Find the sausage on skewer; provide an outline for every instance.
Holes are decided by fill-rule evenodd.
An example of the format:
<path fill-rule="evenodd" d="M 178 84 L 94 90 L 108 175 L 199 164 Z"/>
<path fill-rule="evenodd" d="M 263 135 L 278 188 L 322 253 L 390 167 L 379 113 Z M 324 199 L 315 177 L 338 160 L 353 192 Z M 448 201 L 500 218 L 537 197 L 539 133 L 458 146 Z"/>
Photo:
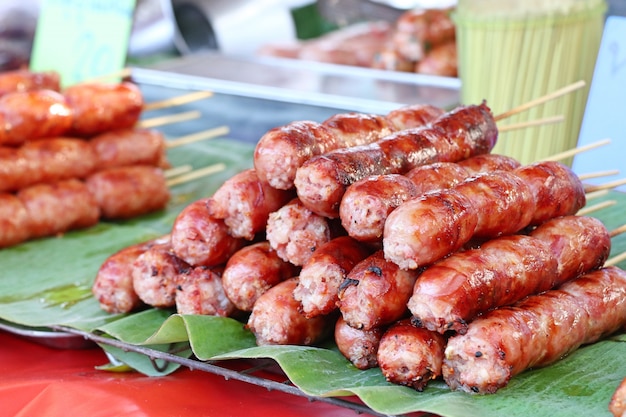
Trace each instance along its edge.
<path fill-rule="evenodd" d="M 371 254 L 372 250 L 349 236 L 340 236 L 320 246 L 303 266 L 299 276 L 298 284 L 294 292 L 294 297 L 301 305 L 302 313 L 309 318 L 333 312 L 337 307 L 339 287 L 354 266 Z"/>
<path fill-rule="evenodd" d="M 341 201 L 339 212 L 342 225 L 349 235 L 357 240 L 369 242 L 377 241 L 382 238 L 386 219 L 393 210 L 405 201 L 415 198 L 429 192 L 450 188 L 457 185 L 472 175 L 499 170 L 512 170 L 522 165 L 512 158 L 495 154 L 482 154 L 462 161 L 458 163 L 450 162 L 440 162 L 416 167 L 404 175 L 398 174 L 375 175 L 358 181 L 348 187 Z"/>
<path fill-rule="evenodd" d="M 600 221 L 591 217 L 567 216 L 553 219 L 540 226 L 528 236 L 522 235 L 507 236 L 488 241 L 479 248 L 456 253 L 425 269 L 415 284 L 408 305 L 416 323 L 429 329 L 443 333 L 449 330 L 464 333 L 470 320 L 489 309 L 514 303 L 529 295 L 549 290 L 583 273 L 602 265 L 608 256 L 611 244 L 609 233 Z"/>
<path fill-rule="evenodd" d="M 174 222 L 171 233 L 171 243 L 175 254 L 190 264 L 196 266 L 214 266 L 224 263 L 238 250 L 243 247 L 246 241 L 240 238 L 235 238 L 228 233 L 228 229 L 224 222 L 209 215 L 208 209 L 209 199 L 205 197 L 190 204 L 181 211 Z"/>
<path fill-rule="evenodd" d="M 268 345 L 285 345 L 289 344 L 300 345 L 311 345 L 320 341 L 332 332 L 334 324 L 334 318 L 329 316 L 320 316 L 309 319 L 299 312 L 299 305 L 293 297 L 293 291 L 297 283 L 297 277 L 292 277 L 274 286 L 260 296 L 253 308 L 246 325 L 256 337 L 256 341 L 259 346 Z"/>
<path fill-rule="evenodd" d="M 38 90 L 45 90 L 60 91 L 60 74 L 55 71 L 49 71 L 35 72 L 23 69 L 5 71 L 0 73 L 0 96 L 10 93 L 17 92 L 22 92 Z"/>
<path fill-rule="evenodd" d="M 33 91 L 10 93 L 0 97 L 0 126 L 4 126 L 0 131 L 0 146 L 19 146 L 29 140 L 61 136 L 67 133 L 74 120 L 74 112 L 66 98 L 61 93 L 50 90 L 37 90 Z"/>
<path fill-rule="evenodd" d="M 185 271 L 178 276 L 176 280 L 177 284 L 175 298 L 175 304 L 177 313 L 182 314 L 194 314 L 227 317 L 232 315 L 236 312 L 236 308 L 232 301 L 226 296 L 222 280 L 223 265 L 215 267 L 198 266 Z"/>
<path fill-rule="evenodd" d="M 608 267 L 588 273 L 553 290 L 529 297 L 513 306 L 495 309 L 476 319 L 469 325 L 466 334 L 450 337 L 446 348 L 443 369 L 444 379 L 452 389 L 481 394 L 493 393 L 508 384 L 510 378 L 527 369 L 545 366 L 558 360 L 583 344 L 592 343 L 616 331 L 626 324 L 626 272 L 616 267 Z"/>
<path fill-rule="evenodd" d="M 295 196 L 290 190 L 278 190 L 261 181 L 257 175 L 255 169 L 247 169 L 226 180 L 218 189 L 208 203 L 208 210 L 210 215 L 218 219 L 223 219 L 233 237 L 252 240 L 257 233 L 261 232 L 265 229 L 270 213 L 277 210 Z"/>
<path fill-rule="evenodd" d="M 385 378 L 392 383 L 408 386 L 422 392 L 428 382 L 441 376 L 446 340 L 443 335 L 412 325 L 410 319 L 406 318 L 393 324 L 386 330 L 381 339 L 378 347 L 377 362 Z"/>
<path fill-rule="evenodd" d="M 386 329 L 386 326 L 377 327 L 367 330 L 361 329 L 357 329 L 347 324 L 341 315 L 335 324 L 334 337 L 338 350 L 357 368 L 363 370 L 373 368 L 378 366 L 377 354 L 380 341 Z"/>
<path fill-rule="evenodd" d="M 417 268 L 431 263 L 459 249 L 474 237 L 493 237 L 513 233 L 530 225 L 537 225 L 549 218 L 576 213 L 586 203 L 582 183 L 569 168 L 557 162 L 540 162 L 511 171 L 500 171 L 496 174 L 485 174 L 470 178 L 452 189 L 427 194 L 422 197 L 405 202 L 389 215 L 384 225 L 383 245 L 386 258 L 405 268 Z"/>
<path fill-rule="evenodd" d="M 257 299 L 270 288 L 284 280 L 298 275 L 300 269 L 294 265 L 281 259 L 266 240 L 242 248 L 233 254 L 227 261 L 222 277 L 222 284 L 226 294 L 240 311 L 251 311 Z"/>
<path fill-rule="evenodd" d="M 340 286 L 337 305 L 343 317 L 347 324 L 358 329 L 367 330 L 392 323 L 406 316 L 408 312 L 407 303 L 412 293 L 414 285 L 420 272 L 413 270 L 403 270 L 393 263 L 385 260 L 382 251 L 378 251 L 357 264 L 350 272 Z"/>
<path fill-rule="evenodd" d="M 86 179 L 86 184 L 89 190 L 96 200 L 104 219 L 127 219 L 166 208 L 170 198 L 170 193 L 162 170 L 152 166 L 130 166 L 108 169 L 97 172 Z"/>
<path fill-rule="evenodd" d="M 332 151 L 309 159 L 296 172 L 295 184 L 299 198 L 309 209 L 318 214 L 333 218 L 339 217 L 339 205 L 347 187 L 357 181 L 371 175 L 395 173 L 405 173 L 418 166 L 440 161 L 454 162 L 480 154 L 488 153 L 495 144 L 498 132 L 490 110 L 485 103 L 481 105 L 460 107 L 441 116 L 426 127 L 405 130 L 394 133 L 376 142 L 366 145 Z"/>
<path fill-rule="evenodd" d="M 337 114 L 321 123 L 310 121 L 297 121 L 270 130 L 260 139 L 255 149 L 254 164 L 260 179 L 275 188 L 287 190 L 292 188 L 297 169 L 307 160 L 316 155 L 320 155 L 336 149 L 362 145 L 377 140 L 394 131 L 424 125 L 442 114 L 443 110 L 427 105 L 413 105 L 392 111 L 385 117 L 376 115 L 355 113 Z"/>
<path fill-rule="evenodd" d="M 169 235 L 132 245 L 121 249 L 106 259 L 104 263 L 100 266 L 92 287 L 92 292 L 94 296 L 98 301 L 101 308 L 110 313 L 128 313 L 140 307 L 143 303 L 137 295 L 133 287 L 132 272 L 133 264 L 137 258 L 151 247 L 157 244 L 165 244 L 169 239 Z"/>
<path fill-rule="evenodd" d="M 144 106 L 143 96 L 138 86 L 129 82 L 122 82 L 118 83 L 79 83 L 65 89 L 63 93 L 73 113 L 72 124 L 67 134 L 71 136 L 88 137 L 109 131 L 133 127 L 138 121 Z"/>

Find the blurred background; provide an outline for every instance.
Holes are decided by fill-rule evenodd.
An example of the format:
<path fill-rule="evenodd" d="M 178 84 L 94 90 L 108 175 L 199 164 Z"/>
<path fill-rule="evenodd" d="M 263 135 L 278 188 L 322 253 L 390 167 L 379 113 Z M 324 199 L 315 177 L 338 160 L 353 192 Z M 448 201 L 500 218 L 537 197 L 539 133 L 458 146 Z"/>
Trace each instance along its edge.
<path fill-rule="evenodd" d="M 128 53 L 129 63 L 148 63 L 209 50 L 238 55 L 270 55 L 406 71 L 416 70 L 454 76 L 452 58 L 454 51 L 449 43 L 435 54 L 434 62 L 424 63 L 417 70 L 413 62 L 420 52 L 411 44 L 410 15 L 402 17 L 406 12 L 416 8 L 445 9 L 455 6 L 457 0 L 319 0 L 314 2 L 307 0 L 138 0 Z M 40 0 L 3 0 L 0 4 L 0 69 L 11 69 L 27 65 L 37 22 Z M 606 15 L 626 15 L 626 0 L 609 0 Z M 397 43 L 405 42 L 404 51 L 401 46 L 392 49 L 386 40 L 395 34 Z M 442 24 L 438 15 L 431 24 Z M 412 45 L 413 50 L 403 55 Z"/>

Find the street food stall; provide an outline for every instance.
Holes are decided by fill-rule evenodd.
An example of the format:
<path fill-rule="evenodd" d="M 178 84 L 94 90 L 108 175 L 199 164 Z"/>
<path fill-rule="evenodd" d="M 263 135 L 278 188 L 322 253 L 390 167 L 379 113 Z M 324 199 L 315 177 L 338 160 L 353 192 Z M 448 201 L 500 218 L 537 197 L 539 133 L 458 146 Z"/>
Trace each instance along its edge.
<path fill-rule="evenodd" d="M 256 16 L 272 16 L 273 35 L 261 24 L 258 40 L 231 32 L 233 18 L 257 30 L 239 2 L 138 2 L 125 68 L 71 83 L 56 69 L 6 68 L 0 76 L 0 247 L 0 398 L 2 415 L 255 416 L 517 416 L 626 415 L 626 226 L 621 159 L 626 141 L 618 114 L 600 138 L 595 107 L 601 101 L 620 102 L 598 78 L 606 66 L 613 74 L 612 85 L 626 85 L 619 61 L 624 19 L 608 15 L 605 1 L 590 2 L 567 19 L 554 18 L 534 40 L 552 37 L 554 62 L 538 57 L 509 92 L 475 62 L 479 55 L 491 67 L 486 48 L 518 22 L 499 26 L 478 2 L 459 0 L 420 8 L 379 1 L 346 2 L 360 7 L 333 7 L 333 2 L 257 3 Z M 314 11 L 318 32 L 306 39 L 283 25 L 303 10 Z M 594 50 L 576 59 L 557 42 L 582 31 Z M 525 37 L 509 33 L 507 57 L 533 55 L 516 41 L 531 39 L 529 28 Z M 446 52 L 432 60 L 437 41 L 424 24 L 438 25 Z M 213 26 L 201 36 L 184 32 L 200 26 L 198 12 Z M 431 38 L 422 44 L 406 32 L 407 24 Z M 449 27 L 453 28 L 455 72 L 451 71 Z M 600 170 L 589 171 L 587 159 L 604 160 Z M 481 96 L 465 75 L 486 85 Z M 259 42 L 258 53 L 233 49 Z M 568 60 L 586 63 L 573 71 Z"/>

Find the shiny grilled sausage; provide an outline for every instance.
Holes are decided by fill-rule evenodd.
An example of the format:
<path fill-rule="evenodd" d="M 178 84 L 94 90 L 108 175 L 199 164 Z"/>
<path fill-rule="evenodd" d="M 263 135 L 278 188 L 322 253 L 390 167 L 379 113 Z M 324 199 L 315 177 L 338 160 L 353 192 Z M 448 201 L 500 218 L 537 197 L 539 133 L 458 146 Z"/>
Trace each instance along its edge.
<path fill-rule="evenodd" d="M 71 179 L 50 184 L 39 184 L 20 190 L 16 196 L 21 200 L 28 214 L 30 228 L 28 236 L 32 238 L 51 236 L 71 230 L 93 226 L 98 223 L 100 216 L 99 205 L 86 185 L 82 181 Z"/>
<path fill-rule="evenodd" d="M 383 244 L 386 258 L 405 268 L 415 268 L 429 264 L 459 249 L 473 237 L 492 237 L 515 232 L 527 226 L 558 216 L 576 213 L 585 203 L 584 191 L 580 180 L 564 165 L 551 162 L 542 162 L 519 168 L 510 172 L 504 171 L 472 177 L 452 189 L 436 192 L 404 203 L 388 216 L 383 235 Z"/>
<path fill-rule="evenodd" d="M 387 174 L 368 177 L 358 181 L 348 187 L 340 203 L 339 216 L 343 227 L 352 238 L 365 242 L 375 242 L 381 240 L 385 221 L 389 213 L 403 202 L 416 197 L 420 195 L 418 188 L 409 178 L 399 174 Z"/>
<path fill-rule="evenodd" d="M 214 194 L 208 205 L 210 215 L 219 219 L 223 219 L 232 236 L 252 240 L 257 233 L 264 231 L 270 214 L 280 208 L 294 197 L 293 191 L 285 190 L 280 190 L 272 187 L 260 180 L 255 169 L 248 169 L 234 175 L 223 183 Z"/>
<path fill-rule="evenodd" d="M 134 165 L 152 165 L 165 169 L 170 167 L 166 154 L 166 144 L 164 136 L 161 132 L 151 129 L 121 129 L 100 134 L 94 137 L 89 141 L 97 157 L 97 166 L 99 170 L 109 168 Z"/>
<path fill-rule="evenodd" d="M 405 130 L 394 133 L 372 144 L 338 150 L 314 157 L 305 162 L 297 171 L 294 182 L 298 196 L 303 203 L 314 212 L 334 219 L 339 216 L 339 205 L 347 187 L 355 182 L 368 176 L 393 173 L 403 174 L 418 166 L 440 161 L 455 162 L 476 155 L 489 152 L 495 144 L 497 137 L 497 129 L 489 108 L 483 103 L 482 105 L 461 107 L 445 114 L 425 127 Z"/>
<path fill-rule="evenodd" d="M 236 310 L 235 306 L 225 293 L 222 281 L 223 266 L 212 267 L 198 266 L 185 271 L 177 277 L 177 283 L 175 297 L 175 304 L 177 313 L 182 314 L 188 314 L 209 315 L 225 317 L 231 316 Z"/>
<path fill-rule="evenodd" d="M 22 92 L 38 90 L 45 90 L 60 91 L 60 74 L 55 71 L 47 71 L 35 72 L 23 69 L 15 70 L 0 72 L 0 96 L 10 93 L 17 92 Z"/>
<path fill-rule="evenodd" d="M 602 224 L 595 219 L 570 216 L 555 219 L 537 228 L 530 236 L 516 235 L 490 240 L 479 248 L 456 253 L 427 268 L 416 283 L 408 306 L 416 322 L 430 330 L 442 333 L 449 330 L 464 333 L 470 320 L 492 308 L 514 303 L 526 296 L 548 290 L 604 263 L 610 250 L 610 236 Z"/>
<path fill-rule="evenodd" d="M 171 232 L 171 243 L 175 254 L 188 263 L 195 266 L 215 266 L 226 262 L 228 258 L 244 245 L 244 240 L 235 238 L 228 234 L 228 229 L 222 220 L 213 218 L 209 215 L 208 208 L 209 199 L 205 198 L 193 202 L 184 208 L 175 219 Z"/>
<path fill-rule="evenodd" d="M 64 96 L 57 92 L 49 90 L 38 90 L 24 92 L 10 93 L 0 97 L 0 146 L 19 146 L 30 140 L 60 136 L 67 134 L 74 118 L 73 110 Z"/>
<path fill-rule="evenodd" d="M 86 179 L 86 185 L 95 198 L 101 210 L 102 217 L 106 219 L 126 219 L 164 209 L 169 201 L 170 194 L 162 169 L 151 166 L 138 166 L 133 166 L 113 168 L 96 172 Z"/>
<path fill-rule="evenodd" d="M 357 329 L 347 324 L 341 315 L 335 324 L 334 337 L 338 349 L 344 357 L 350 361 L 356 368 L 363 370 L 373 368 L 378 366 L 377 355 L 379 344 L 386 327 L 377 327 L 369 330 Z"/>
<path fill-rule="evenodd" d="M 0 248 L 12 246 L 25 241 L 30 237 L 30 231 L 29 216 L 25 206 L 19 198 L 12 194 L 6 193 L 0 193 Z"/>
<path fill-rule="evenodd" d="M 572 170 L 559 162 L 549 161 L 545 162 L 539 162 L 518 168 L 514 172 L 530 185 L 535 196 L 536 205 L 530 225 L 539 225 L 550 218 L 574 214 L 586 204 L 584 188 L 580 180 Z"/>
<path fill-rule="evenodd" d="M 367 330 L 395 322 L 407 314 L 407 304 L 419 273 L 413 270 L 402 270 L 396 265 L 385 260 L 382 251 L 378 251 L 356 265 L 341 284 L 338 295 L 339 300 L 337 304 L 344 319 L 349 325 L 358 329 Z"/>
<path fill-rule="evenodd" d="M 613 415 L 615 417 L 622 417 L 626 416 L 626 378 L 624 378 L 613 394 L 611 400 L 609 404 L 609 410 Z"/>
<path fill-rule="evenodd" d="M 319 316 L 308 320 L 299 310 L 299 304 L 293 297 L 293 291 L 297 283 L 297 277 L 293 277 L 274 286 L 260 296 L 255 304 L 247 322 L 246 326 L 256 336 L 256 341 L 259 346 L 268 345 L 311 345 L 321 341 L 331 332 L 334 324 L 334 318 L 327 316 Z"/>
<path fill-rule="evenodd" d="M 40 183 L 49 183 L 72 178 L 84 179 L 95 171 L 97 162 L 95 153 L 89 143 L 80 139 L 64 138 L 51 138 L 44 140 L 30 141 L 18 148 L 0 148 L 0 191 L 15 191 L 28 186 Z"/>
<path fill-rule="evenodd" d="M 370 114 L 348 113 L 337 114 L 321 123 L 309 121 L 297 121 L 269 130 L 259 141 L 255 149 L 254 164 L 260 179 L 279 189 L 293 189 L 296 171 L 304 162 L 314 156 L 323 154 L 336 149 L 362 145 L 380 139 L 392 131 L 423 125 L 433 120 L 444 111 L 429 105 L 413 105 L 394 110 L 385 117 Z"/>
<path fill-rule="evenodd" d="M 553 290 L 529 297 L 514 306 L 498 308 L 489 312 L 470 323 L 466 334 L 451 337 L 446 348 L 443 369 L 444 379 L 452 389 L 481 394 L 493 393 L 508 384 L 510 378 L 529 368 L 537 368 L 553 363 L 584 344 L 592 343 L 616 331 L 626 323 L 626 272 L 616 267 L 609 267 L 588 273 Z"/>
<path fill-rule="evenodd" d="M 458 165 L 465 169 L 469 174 L 470 176 L 482 173 L 501 170 L 504 171 L 512 171 L 522 166 L 521 163 L 513 158 L 505 155 L 490 153 L 485 154 L 477 155 L 458 162 Z"/>
<path fill-rule="evenodd" d="M 296 198 L 269 215 L 266 230 L 266 236 L 271 246 L 277 253 L 280 258 L 297 266 L 303 266 L 317 249 L 333 237 L 333 228 L 328 219 L 314 213 L 306 207 Z"/>
<path fill-rule="evenodd" d="M 95 278 L 92 288 L 92 292 L 94 296 L 98 301 L 101 308 L 110 313 L 128 313 L 144 305 L 137 295 L 133 287 L 132 272 L 133 264 L 138 257 L 155 244 L 164 244 L 169 240 L 169 236 L 164 236 L 155 239 L 128 246 L 121 249 L 106 259 L 100 267 Z"/>
<path fill-rule="evenodd" d="M 133 288 L 138 297 L 146 304 L 155 307 L 161 308 L 172 307 L 176 304 L 175 299 L 179 276 L 188 272 L 192 267 L 187 263 L 176 256 L 172 250 L 170 242 L 153 245 L 138 256 L 133 263 L 131 272 Z"/>
<path fill-rule="evenodd" d="M 377 241 L 382 238 L 384 230 L 384 224 L 389 214 L 403 202 L 429 192 L 450 188 L 457 185 L 472 175 L 499 170 L 512 170 L 521 164 L 510 157 L 494 154 L 484 154 L 475 156 L 459 162 L 440 162 L 416 167 L 404 175 L 397 174 L 377 175 L 365 178 L 356 182 L 348 187 L 341 201 L 339 213 L 343 226 L 350 236 L 361 241 Z"/>
<path fill-rule="evenodd" d="M 222 283 L 225 293 L 238 309 L 242 311 L 251 311 L 257 299 L 270 288 L 284 280 L 298 275 L 300 269 L 294 265 L 281 259 L 266 240 L 242 248 L 233 254 L 227 261 L 222 277 Z"/>
<path fill-rule="evenodd" d="M 337 308 L 338 295 L 339 287 L 354 266 L 371 254 L 371 250 L 363 244 L 348 236 L 340 236 L 320 246 L 303 266 L 299 276 L 298 284 L 294 291 L 294 297 L 301 305 L 301 311 L 308 318 L 329 314 Z"/>
<path fill-rule="evenodd" d="M 141 91 L 135 84 L 127 82 L 109 84 L 105 83 L 81 83 L 73 85 L 65 89 L 63 94 L 72 110 L 73 116 L 71 128 L 68 134 L 72 136 L 89 137 L 109 131 L 133 127 L 138 121 L 142 111 L 144 103 Z"/>
<path fill-rule="evenodd" d="M 446 341 L 444 335 L 411 325 L 411 319 L 407 318 L 390 325 L 383 335 L 378 346 L 377 361 L 382 373 L 388 381 L 397 384 L 411 387 L 419 391 L 423 391 L 429 381 L 441 377 Z"/>
<path fill-rule="evenodd" d="M 396 23 L 396 30 L 392 38 L 392 44 L 394 49 L 398 51 L 402 56 L 411 61 L 420 61 L 432 47 L 449 42 L 454 40 L 456 36 L 455 25 L 451 18 L 449 9 L 428 8 L 426 9 L 419 8 L 404 12 L 399 18 Z"/>

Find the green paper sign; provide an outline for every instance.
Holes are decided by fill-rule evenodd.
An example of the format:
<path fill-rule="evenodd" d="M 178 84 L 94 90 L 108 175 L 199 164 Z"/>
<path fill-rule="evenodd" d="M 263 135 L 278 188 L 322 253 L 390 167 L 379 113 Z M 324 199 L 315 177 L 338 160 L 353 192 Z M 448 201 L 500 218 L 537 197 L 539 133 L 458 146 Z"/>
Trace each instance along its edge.
<path fill-rule="evenodd" d="M 123 68 L 125 64 L 130 33 L 132 26 L 135 0 L 42 0 L 39 19 L 34 41 L 30 67 L 34 71 L 56 70 L 61 76 L 61 82 L 64 87 L 92 78 L 117 72 Z"/>

